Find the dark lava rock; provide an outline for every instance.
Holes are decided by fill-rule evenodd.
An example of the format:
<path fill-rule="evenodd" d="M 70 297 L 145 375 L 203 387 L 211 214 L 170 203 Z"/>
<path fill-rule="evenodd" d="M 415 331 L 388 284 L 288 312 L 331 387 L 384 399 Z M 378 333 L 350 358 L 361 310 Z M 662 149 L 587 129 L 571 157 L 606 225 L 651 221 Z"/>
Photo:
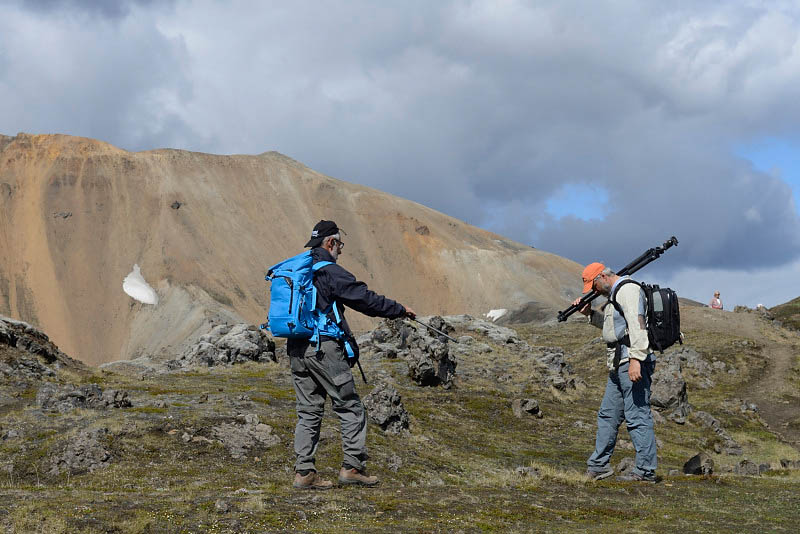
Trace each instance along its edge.
<path fill-rule="evenodd" d="M 714 461 L 706 453 L 701 452 L 689 459 L 683 466 L 683 473 L 693 475 L 709 475 L 713 473 L 714 465 Z"/>
<path fill-rule="evenodd" d="M 0 316 L 0 343 L 14 347 L 28 353 L 42 357 L 46 364 L 60 364 L 71 368 L 82 369 L 86 367 L 82 364 L 71 358 L 59 350 L 57 346 L 50 341 L 47 335 L 29 324 L 24 322 Z"/>
<path fill-rule="evenodd" d="M 621 460 L 617 466 L 616 470 L 617 474 L 622 475 L 632 471 L 635 466 L 635 462 L 634 458 L 630 457 L 626 457 Z"/>
<path fill-rule="evenodd" d="M 257 448 L 267 448 L 278 444 L 280 440 L 273 432 L 273 428 L 269 425 L 259 422 L 258 416 L 254 414 L 247 414 L 244 424 L 234 422 L 221 424 L 212 428 L 212 435 L 222 443 L 228 450 L 233 458 L 244 458 L 248 452 Z"/>
<path fill-rule="evenodd" d="M 408 375 L 420 386 L 441 386 L 447 389 L 453 386 L 457 362 L 448 353 L 447 344 L 435 340 L 423 349 L 415 348 L 408 351 L 405 356 L 409 366 Z"/>
<path fill-rule="evenodd" d="M 734 472 L 739 475 L 754 476 L 759 476 L 761 472 L 758 465 L 751 461 L 747 459 L 742 459 L 737 465 L 734 469 Z"/>
<path fill-rule="evenodd" d="M 523 417 L 525 415 L 530 415 L 538 418 L 542 418 L 543 414 L 540 409 L 539 403 L 534 399 L 516 399 L 512 401 L 512 410 L 515 416 L 519 418 Z"/>
<path fill-rule="evenodd" d="M 723 443 L 717 452 L 724 452 L 730 455 L 738 456 L 743 454 L 742 448 L 723 427 L 719 421 L 711 415 L 706 412 L 700 410 L 693 412 L 693 418 L 697 420 L 701 425 L 713 430 Z"/>
<path fill-rule="evenodd" d="M 409 415 L 402 403 L 401 396 L 394 387 L 387 383 L 383 382 L 378 384 L 373 391 L 364 397 L 363 402 L 367 410 L 368 416 L 370 421 L 380 426 L 381 429 L 388 433 L 393 434 L 401 433 L 407 430 L 409 426 Z"/>
<path fill-rule="evenodd" d="M 54 383 L 46 383 L 37 391 L 36 404 L 44 411 L 56 411 L 63 413 L 79 408 L 99 409 L 132 407 L 127 391 L 110 389 L 104 390 L 96 384 L 89 384 L 81 386 L 61 385 Z"/>
<path fill-rule="evenodd" d="M 447 389 L 453 386 L 457 362 L 450 353 L 447 338 L 431 332 L 421 326 L 412 326 L 400 319 L 382 321 L 379 327 L 372 332 L 358 339 L 358 343 L 362 350 L 372 350 L 381 355 L 392 358 L 401 356 L 408 364 L 408 375 L 420 386 L 441 386 Z M 453 332 L 451 328 L 439 317 L 434 317 L 430 319 L 430 325 Z"/>
<path fill-rule="evenodd" d="M 109 466 L 112 456 L 105 443 L 108 438 L 108 431 L 105 427 L 99 429 L 83 431 L 69 441 L 62 452 L 51 457 L 51 467 L 49 472 L 52 476 L 67 472 L 71 474 L 77 474 L 85 472 L 90 472 Z"/>
<path fill-rule="evenodd" d="M 251 361 L 266 362 L 277 362 L 275 342 L 268 337 L 264 331 L 253 325 L 238 324 L 236 325 L 220 325 L 215 327 L 207 334 L 201 336 L 196 343 L 184 351 L 178 359 L 167 362 L 167 366 L 171 368 L 182 368 L 196 366 L 206 366 L 229 365 Z"/>
<path fill-rule="evenodd" d="M 688 394 L 685 380 L 682 375 L 681 358 L 675 354 L 665 354 L 659 357 L 655 372 L 652 377 L 651 395 L 650 400 L 652 406 L 665 414 L 667 418 L 677 423 L 683 424 L 689 411 Z"/>

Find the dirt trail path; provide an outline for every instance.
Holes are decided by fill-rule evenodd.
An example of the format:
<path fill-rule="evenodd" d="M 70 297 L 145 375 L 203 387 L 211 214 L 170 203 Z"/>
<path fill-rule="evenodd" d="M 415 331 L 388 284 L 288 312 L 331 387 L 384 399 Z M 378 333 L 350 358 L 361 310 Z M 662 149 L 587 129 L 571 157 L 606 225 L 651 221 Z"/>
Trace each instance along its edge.
<path fill-rule="evenodd" d="M 761 333 L 761 338 L 764 343 L 763 354 L 768 363 L 764 376 L 749 385 L 743 392 L 747 400 L 758 404 L 760 417 L 769 425 L 770 430 L 780 435 L 782 439 L 800 450 L 800 425 L 796 424 L 800 416 L 800 392 L 796 381 L 792 383 L 793 373 L 792 369 L 797 365 L 800 334 L 767 326 Z"/>
<path fill-rule="evenodd" d="M 743 385 L 736 396 L 757 404 L 761 418 L 769 425 L 769 429 L 777 434 L 786 442 L 800 450 L 800 376 L 792 369 L 800 366 L 800 333 L 783 328 L 777 328 L 770 322 L 764 320 L 755 313 L 714 312 L 707 308 L 686 308 L 685 315 L 688 323 L 697 325 L 704 331 L 704 335 L 713 335 L 717 332 L 726 335 L 733 333 L 737 336 L 751 339 L 763 346 L 762 354 L 767 367 L 752 381 Z"/>

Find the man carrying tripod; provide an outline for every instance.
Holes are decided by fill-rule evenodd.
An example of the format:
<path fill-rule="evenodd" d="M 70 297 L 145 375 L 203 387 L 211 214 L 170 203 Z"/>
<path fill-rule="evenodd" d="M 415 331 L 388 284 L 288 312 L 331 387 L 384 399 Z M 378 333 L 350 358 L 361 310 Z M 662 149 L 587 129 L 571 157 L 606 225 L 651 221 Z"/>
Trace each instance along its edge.
<path fill-rule="evenodd" d="M 593 290 L 609 298 L 602 313 L 592 310 L 589 301 L 578 310 L 589 318 L 591 323 L 602 330 L 602 335 L 607 344 L 607 363 L 609 374 L 605 392 L 598 415 L 598 425 L 595 450 L 587 461 L 588 467 L 587 474 L 596 481 L 613 475 L 614 471 L 610 466 L 609 461 L 615 447 L 619 425 L 625 421 L 636 452 L 635 466 L 631 473 L 617 478 L 621 480 L 649 482 L 656 482 L 657 453 L 653 421 L 650 408 L 650 395 L 651 377 L 655 367 L 655 357 L 651 350 L 645 322 L 645 296 L 640 286 L 628 277 L 622 277 L 600 263 L 592 263 L 585 268 L 582 275 L 584 294 Z M 582 299 L 576 299 L 572 306 L 578 305 Z"/>

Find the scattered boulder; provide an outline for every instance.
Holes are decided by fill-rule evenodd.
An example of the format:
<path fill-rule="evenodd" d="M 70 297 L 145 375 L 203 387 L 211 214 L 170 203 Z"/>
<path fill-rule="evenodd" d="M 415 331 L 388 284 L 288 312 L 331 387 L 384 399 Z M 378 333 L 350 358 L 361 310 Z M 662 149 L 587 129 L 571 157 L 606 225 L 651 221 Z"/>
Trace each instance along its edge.
<path fill-rule="evenodd" d="M 593 429 L 592 425 L 589 424 L 581 420 L 576 420 L 573 426 L 578 429 L 580 430 L 584 430 L 588 431 Z"/>
<path fill-rule="evenodd" d="M 110 389 L 104 390 L 96 384 L 89 384 L 81 386 L 76 386 L 68 384 L 61 385 L 54 383 L 46 383 L 38 390 L 35 403 L 44 411 L 56 411 L 60 413 L 65 413 L 78 408 L 99 409 L 132 407 L 127 391 Z"/>
<path fill-rule="evenodd" d="M 382 382 L 375 387 L 372 392 L 364 397 L 363 402 L 367 410 L 369 420 L 375 424 L 379 425 L 382 430 L 390 434 L 398 434 L 408 430 L 409 424 L 409 415 L 402 403 L 401 397 L 395 388 L 386 382 Z"/>
<path fill-rule="evenodd" d="M 464 314 L 460 315 L 446 316 L 441 318 L 452 328 L 460 328 L 467 331 L 474 332 L 487 336 L 491 340 L 499 344 L 514 344 L 520 342 L 519 336 L 513 329 L 501 326 L 486 320 L 475 318 L 469 315 Z"/>
<path fill-rule="evenodd" d="M 739 305 L 735 306 L 734 311 L 736 313 L 756 313 L 762 318 L 768 321 L 775 321 L 775 317 L 772 312 L 768 309 L 762 304 L 758 304 L 754 310 L 746 306 Z"/>
<path fill-rule="evenodd" d="M 634 458 L 630 457 L 624 457 L 618 464 L 616 468 L 616 472 L 620 475 L 626 474 L 632 471 L 635 466 L 635 462 Z"/>
<path fill-rule="evenodd" d="M 243 324 L 232 325 L 219 325 L 215 327 L 207 334 L 201 336 L 196 343 L 185 350 L 177 359 L 166 362 L 167 366 L 174 369 L 198 366 L 205 366 L 230 365 L 251 361 L 266 362 L 277 362 L 275 342 L 256 326 Z"/>
<path fill-rule="evenodd" d="M 29 358 L 15 358 L 4 361 L 0 361 L 0 374 L 5 378 L 19 381 L 36 382 L 43 380 L 45 378 L 52 378 L 56 376 L 56 372 L 49 367 L 43 364 L 34 356 Z"/>
<path fill-rule="evenodd" d="M 440 316 L 433 316 L 426 322 L 429 326 L 451 337 L 455 329 Z M 427 333 L 433 337 L 444 343 L 448 343 L 448 337 L 440 334 L 431 329 L 427 329 Z"/>
<path fill-rule="evenodd" d="M 387 465 L 391 471 L 396 472 L 402 467 L 403 463 L 402 458 L 396 454 L 392 454 L 388 461 Z"/>
<path fill-rule="evenodd" d="M 456 356 L 468 358 L 475 355 L 490 353 L 494 350 L 489 344 L 477 341 L 475 335 L 461 335 L 456 344 L 449 343 L 447 339 L 420 326 L 412 325 L 401 320 L 385 320 L 374 330 L 360 337 L 358 343 L 364 353 L 371 352 L 375 357 L 404 358 L 409 364 L 409 375 L 419 385 L 441 385 L 449 389 L 455 376 Z M 529 379 L 538 382 L 544 388 L 550 387 L 562 391 L 568 391 L 584 386 L 583 381 L 573 375 L 564 350 L 558 347 L 533 347 L 521 339 L 514 330 L 466 315 L 425 318 L 426 323 L 450 335 L 457 329 L 488 337 L 493 344 L 501 344 L 525 358 L 532 358 L 536 363 L 537 370 Z M 518 374 L 510 373 L 507 367 L 495 366 L 479 369 L 477 375 L 495 379 L 501 383 L 511 383 L 529 378 Z"/>
<path fill-rule="evenodd" d="M 706 412 L 700 410 L 693 412 L 693 418 L 697 420 L 700 424 L 712 430 L 721 439 L 721 443 L 714 442 L 714 450 L 718 453 L 724 452 L 730 455 L 738 456 L 743 454 L 742 448 L 723 427 L 719 421 L 711 415 Z"/>
<path fill-rule="evenodd" d="M 441 386 L 447 389 L 453 386 L 457 362 L 450 353 L 448 339 L 433 333 L 433 337 L 424 327 L 411 326 L 400 319 L 382 321 L 378 328 L 357 340 L 361 350 L 371 350 L 378 355 L 391 358 L 400 357 L 408 362 L 408 374 L 419 386 Z M 452 332 L 453 328 L 440 317 L 434 317 L 428 320 L 430 324 L 440 330 Z"/>
<path fill-rule="evenodd" d="M 112 456 L 105 443 L 108 437 L 108 428 L 99 429 L 83 431 L 69 441 L 63 451 L 55 456 L 51 457 L 49 474 L 56 476 L 62 473 L 78 474 L 93 471 L 109 466 Z"/>
<path fill-rule="evenodd" d="M 752 476 L 759 476 L 761 472 L 758 465 L 751 461 L 747 459 L 743 459 L 734 467 L 734 473 L 739 475 Z"/>
<path fill-rule="evenodd" d="M 680 358 L 682 371 L 687 371 L 692 378 L 694 378 L 693 383 L 704 390 L 713 387 L 715 383 L 712 377 L 715 368 L 696 351 L 688 346 L 680 346 L 670 350 L 667 354 L 674 355 Z M 723 369 L 725 365 L 722 361 L 716 363 L 722 363 Z M 659 358 L 659 365 L 662 359 Z"/>
<path fill-rule="evenodd" d="M 527 353 L 536 359 L 542 368 L 542 372 L 539 376 L 539 380 L 542 385 L 552 387 L 561 391 L 573 390 L 583 385 L 582 379 L 575 377 L 572 373 L 572 369 L 566 359 L 566 355 L 564 349 L 557 347 L 528 347 Z"/>
<path fill-rule="evenodd" d="M 409 367 L 408 374 L 420 386 L 441 386 L 447 390 L 454 385 L 455 371 L 457 363 L 453 357 L 449 355 L 447 344 L 435 340 L 424 349 L 412 348 L 405 355 Z"/>
<path fill-rule="evenodd" d="M 780 464 L 783 469 L 800 469 L 800 460 L 796 461 L 791 460 L 787 459 L 781 459 Z"/>
<path fill-rule="evenodd" d="M 707 454 L 700 452 L 688 460 L 683 467 L 683 473 L 691 475 L 709 475 L 713 473 L 714 465 L 714 461 Z"/>
<path fill-rule="evenodd" d="M 4 441 L 20 437 L 19 431 L 12 429 L 8 429 L 6 430 L 0 430 L 0 438 Z"/>
<path fill-rule="evenodd" d="M 690 409 L 686 384 L 682 374 L 681 357 L 673 353 L 661 355 L 652 378 L 651 395 L 650 400 L 651 406 L 665 414 L 667 418 L 679 424 L 683 424 Z"/>
<path fill-rule="evenodd" d="M 221 424 L 211 429 L 211 434 L 227 448 L 233 458 L 237 459 L 245 457 L 249 451 L 259 447 L 266 448 L 279 444 L 280 440 L 273 432 L 273 428 L 269 425 L 260 422 L 257 414 L 247 414 L 244 424 L 234 422 Z"/>
<path fill-rule="evenodd" d="M 520 466 L 515 469 L 515 474 L 520 477 L 529 478 L 540 478 L 541 476 L 540 472 L 537 468 L 528 466 Z"/>
<path fill-rule="evenodd" d="M 230 512 L 231 508 L 229 502 L 223 499 L 219 499 L 215 501 L 215 511 L 220 514 L 226 514 Z"/>
<path fill-rule="evenodd" d="M 530 415 L 540 419 L 543 418 L 543 414 L 540 409 L 539 403 L 534 399 L 516 399 L 512 401 L 512 411 L 517 418 L 521 418 L 526 415 Z"/>
<path fill-rule="evenodd" d="M 46 334 L 27 323 L 0 316 L 0 343 L 14 347 L 31 354 L 42 357 L 47 365 L 55 364 L 56 369 L 60 365 L 76 369 L 85 369 L 84 365 L 61 352 L 56 345 L 51 342 Z"/>

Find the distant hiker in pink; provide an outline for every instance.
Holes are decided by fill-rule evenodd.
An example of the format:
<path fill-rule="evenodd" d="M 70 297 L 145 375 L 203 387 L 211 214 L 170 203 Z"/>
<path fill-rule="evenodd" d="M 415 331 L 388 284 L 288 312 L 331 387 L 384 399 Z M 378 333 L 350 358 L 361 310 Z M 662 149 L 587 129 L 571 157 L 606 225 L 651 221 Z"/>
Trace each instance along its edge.
<path fill-rule="evenodd" d="M 717 309 L 722 310 L 723 308 L 723 304 L 720 298 L 720 293 L 719 291 L 715 291 L 713 297 L 709 303 L 709 306 L 714 309 Z"/>

